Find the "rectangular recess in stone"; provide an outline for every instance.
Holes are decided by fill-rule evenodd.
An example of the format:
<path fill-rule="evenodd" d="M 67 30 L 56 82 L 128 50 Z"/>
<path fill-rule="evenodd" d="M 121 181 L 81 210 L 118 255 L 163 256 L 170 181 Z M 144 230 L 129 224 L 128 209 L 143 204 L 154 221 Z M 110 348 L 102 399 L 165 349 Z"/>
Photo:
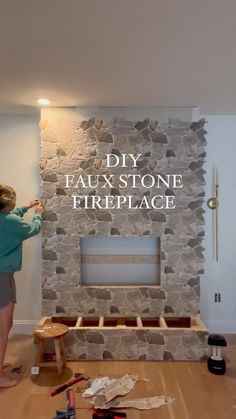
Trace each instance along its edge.
<path fill-rule="evenodd" d="M 115 327 L 119 324 L 118 323 L 119 318 L 108 318 L 108 317 L 106 318 L 105 316 L 104 321 L 104 327 Z"/>
<path fill-rule="evenodd" d="M 125 318 L 124 320 L 125 326 L 130 327 L 137 327 L 137 318 L 133 317 L 135 318 Z"/>
<path fill-rule="evenodd" d="M 81 324 L 81 327 L 98 327 L 99 325 L 99 318 L 97 317 L 83 317 Z"/>
<path fill-rule="evenodd" d="M 78 317 L 74 317 L 58 316 L 52 316 L 51 321 L 52 319 L 52 323 L 60 323 L 65 325 L 69 327 L 75 327 L 77 322 Z"/>
<path fill-rule="evenodd" d="M 81 283 L 84 285 L 103 286 L 136 285 L 160 285 L 160 237 L 112 237 L 98 236 L 96 237 L 81 237 Z"/>
<path fill-rule="evenodd" d="M 189 317 L 164 317 L 166 323 L 169 328 L 191 328 L 191 318 Z"/>
<path fill-rule="evenodd" d="M 160 327 L 160 325 L 159 318 L 157 317 L 143 318 L 142 316 L 141 321 L 142 319 L 142 325 L 144 328 L 151 327 Z"/>

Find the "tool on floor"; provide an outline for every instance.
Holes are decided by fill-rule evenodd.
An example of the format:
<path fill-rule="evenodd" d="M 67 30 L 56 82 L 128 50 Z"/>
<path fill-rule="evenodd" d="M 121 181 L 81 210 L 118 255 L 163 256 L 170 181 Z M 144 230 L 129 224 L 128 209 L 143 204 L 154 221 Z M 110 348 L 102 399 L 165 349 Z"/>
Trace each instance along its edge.
<path fill-rule="evenodd" d="M 76 373 L 76 377 L 75 377 L 71 379 L 66 383 L 52 391 L 50 394 L 52 397 L 58 394 L 72 386 L 74 384 L 78 383 L 80 381 L 84 380 L 88 380 L 88 378 L 90 378 L 83 374 L 80 374 Z"/>
<path fill-rule="evenodd" d="M 93 409 L 93 414 L 92 419 L 113 419 L 126 418 L 127 416 L 125 412 L 121 412 L 115 411 L 112 409 L 103 410 L 101 409 Z"/>
<path fill-rule="evenodd" d="M 210 334 L 208 338 L 208 343 L 212 348 L 212 354 L 209 356 L 208 361 L 208 370 L 212 373 L 218 375 L 222 375 L 225 373 L 226 369 L 226 364 L 224 359 L 221 355 L 221 348 L 227 346 L 227 342 L 223 336 L 214 334 Z"/>
<path fill-rule="evenodd" d="M 56 416 L 52 419 L 76 419 L 75 401 L 73 389 L 69 388 L 66 393 L 67 404 L 67 408 L 65 411 L 57 410 L 56 411 Z"/>

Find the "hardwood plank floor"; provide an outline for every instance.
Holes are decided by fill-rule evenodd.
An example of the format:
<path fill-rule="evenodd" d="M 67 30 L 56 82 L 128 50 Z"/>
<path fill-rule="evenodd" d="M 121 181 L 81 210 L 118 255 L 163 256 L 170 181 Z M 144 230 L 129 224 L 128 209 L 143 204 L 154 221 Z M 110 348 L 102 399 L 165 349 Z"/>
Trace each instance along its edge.
<path fill-rule="evenodd" d="M 141 381 L 136 384 L 135 389 L 124 398 L 145 397 L 164 394 L 174 397 L 175 401 L 170 405 L 147 411 L 140 411 L 133 409 L 126 410 L 128 419 L 236 419 L 236 335 L 225 336 L 229 345 L 225 351 L 225 357 L 227 364 L 227 373 L 223 376 L 217 376 L 209 373 L 205 362 L 179 362 L 107 361 L 103 362 L 93 361 L 70 362 L 61 378 L 57 377 L 56 368 L 40 368 L 40 376 L 31 376 L 31 367 L 33 363 L 33 340 L 30 336 L 16 335 L 10 339 L 8 350 L 8 360 L 15 366 L 23 365 L 18 385 L 14 388 L 0 389 L 0 419 L 49 419 L 55 416 L 56 409 L 65 409 L 66 401 L 64 392 L 52 398 L 49 393 L 52 389 L 68 380 L 76 372 L 83 372 L 92 378 L 107 375 L 113 377 L 119 377 L 127 373 L 137 374 L 142 378 L 146 378 L 150 381 Z M 75 393 L 76 397 L 77 417 L 83 419 L 92 419 L 92 414 L 89 403 L 83 399 L 79 393 Z M 73 385 L 74 391 L 81 384 Z"/>

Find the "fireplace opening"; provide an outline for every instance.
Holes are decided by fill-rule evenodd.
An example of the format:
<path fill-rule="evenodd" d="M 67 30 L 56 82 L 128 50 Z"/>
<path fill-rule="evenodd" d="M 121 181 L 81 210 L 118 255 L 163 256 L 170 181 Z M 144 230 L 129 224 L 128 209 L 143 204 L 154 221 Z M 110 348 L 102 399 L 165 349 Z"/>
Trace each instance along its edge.
<path fill-rule="evenodd" d="M 145 286 L 155 285 L 160 286 L 160 238 L 154 237 L 143 237 L 139 236 L 131 237 L 108 237 L 99 236 L 95 237 L 87 237 L 81 238 L 81 284 L 92 286 Z"/>

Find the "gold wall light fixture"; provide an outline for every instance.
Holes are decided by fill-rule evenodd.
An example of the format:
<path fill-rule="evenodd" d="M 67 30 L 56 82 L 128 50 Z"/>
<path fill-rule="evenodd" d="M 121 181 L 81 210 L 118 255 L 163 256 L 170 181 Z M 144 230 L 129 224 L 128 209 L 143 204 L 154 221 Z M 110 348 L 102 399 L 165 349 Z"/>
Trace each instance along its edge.
<path fill-rule="evenodd" d="M 212 188 L 213 196 L 208 199 L 207 202 L 208 207 L 212 210 L 213 210 L 212 227 L 213 231 L 213 251 L 214 259 L 218 262 L 219 258 L 218 241 L 219 243 L 218 236 L 219 231 L 218 224 L 218 218 L 219 196 L 219 183 L 218 172 L 218 168 L 214 166 L 213 169 L 212 184 Z"/>

